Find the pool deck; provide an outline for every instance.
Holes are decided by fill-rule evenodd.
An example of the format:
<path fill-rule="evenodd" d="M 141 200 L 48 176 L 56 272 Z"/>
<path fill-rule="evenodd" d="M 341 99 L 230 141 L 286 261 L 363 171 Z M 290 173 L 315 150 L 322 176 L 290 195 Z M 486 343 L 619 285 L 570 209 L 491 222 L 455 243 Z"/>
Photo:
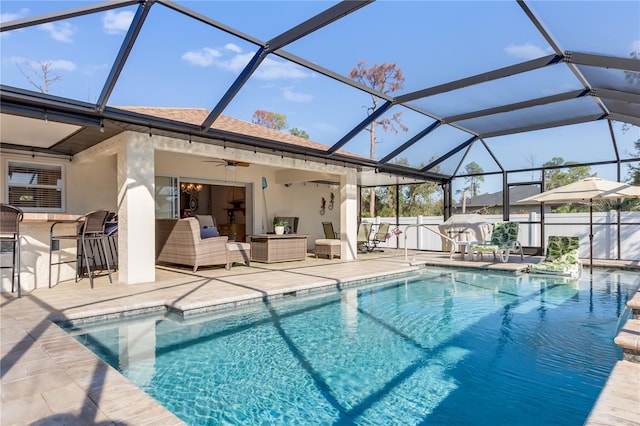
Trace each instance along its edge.
<path fill-rule="evenodd" d="M 101 360 L 52 322 L 96 317 L 117 318 L 123 311 L 130 315 L 169 309 L 189 315 L 209 310 L 235 306 L 285 294 L 301 294 L 324 288 L 329 289 L 406 273 L 420 269 L 425 265 L 466 267 L 520 273 L 525 272 L 527 264 L 539 261 L 537 257 L 513 258 L 507 263 L 495 263 L 491 261 L 466 261 L 457 256 L 450 260 L 447 254 L 427 252 L 410 252 L 406 260 L 402 250 L 387 250 L 359 256 L 357 261 L 317 259 L 310 255 L 303 261 L 268 264 L 254 262 L 250 267 L 236 265 L 229 271 L 222 268 L 203 268 L 193 275 L 188 268 L 157 267 L 155 282 L 132 285 L 110 284 L 106 276 L 95 278 L 93 291 L 87 279 L 61 283 L 50 289 L 39 289 L 18 299 L 15 295 L 3 293 L 0 314 L 1 386 L 0 422 L 3 426 L 32 424 L 45 425 L 125 425 L 178 425 L 184 423 Z M 586 424 L 591 425 L 640 425 L 640 362 L 618 361 Z M 595 267 L 634 269 L 640 271 L 640 262 L 594 261 Z M 640 349 L 640 328 L 635 319 L 622 329 L 632 339 L 630 345 Z M 640 292 L 634 298 L 640 308 Z"/>

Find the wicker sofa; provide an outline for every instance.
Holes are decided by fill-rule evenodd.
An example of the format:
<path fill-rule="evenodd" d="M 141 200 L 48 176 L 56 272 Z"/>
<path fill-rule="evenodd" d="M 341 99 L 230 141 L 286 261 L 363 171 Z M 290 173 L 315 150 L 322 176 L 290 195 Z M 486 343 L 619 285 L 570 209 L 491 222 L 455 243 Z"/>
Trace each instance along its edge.
<path fill-rule="evenodd" d="M 213 237 L 202 239 L 200 225 L 196 218 L 191 217 L 182 219 L 156 219 L 156 262 L 161 262 L 192 266 L 194 274 L 200 266 L 223 265 L 228 269 L 236 262 L 245 263 L 248 267 L 250 263 L 250 244 L 238 242 L 228 242 L 228 236 Z"/>

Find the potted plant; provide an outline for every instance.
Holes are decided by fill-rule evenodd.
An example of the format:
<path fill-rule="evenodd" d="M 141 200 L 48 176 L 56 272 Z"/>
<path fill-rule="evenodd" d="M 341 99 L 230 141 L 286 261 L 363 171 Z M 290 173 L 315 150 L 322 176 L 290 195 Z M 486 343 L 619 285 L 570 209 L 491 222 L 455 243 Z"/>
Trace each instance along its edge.
<path fill-rule="evenodd" d="M 274 230 L 277 235 L 283 235 L 285 231 L 285 228 L 288 224 L 288 222 L 284 220 L 274 220 Z"/>

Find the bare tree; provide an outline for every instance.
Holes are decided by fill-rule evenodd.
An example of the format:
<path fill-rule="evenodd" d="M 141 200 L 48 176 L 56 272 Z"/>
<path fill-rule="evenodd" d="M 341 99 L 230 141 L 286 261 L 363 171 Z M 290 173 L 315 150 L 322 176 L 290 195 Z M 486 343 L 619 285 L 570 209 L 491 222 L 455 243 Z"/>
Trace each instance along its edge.
<path fill-rule="evenodd" d="M 16 61 L 16 64 L 22 74 L 30 84 L 37 88 L 41 93 L 48 94 L 50 85 L 63 78 L 59 75 L 51 75 L 52 61 L 44 62 L 38 61 L 39 69 L 26 59 L 24 62 L 35 76 L 37 80 L 32 79 L 30 75 L 28 75 Z"/>
<path fill-rule="evenodd" d="M 405 79 L 400 68 L 394 63 L 388 64 L 384 62 L 380 65 L 374 65 L 367 69 L 367 61 L 361 61 L 349 73 L 350 78 L 371 88 L 383 94 L 389 94 L 403 88 Z M 370 134 L 370 158 L 375 160 L 376 127 L 380 126 L 384 132 L 391 131 L 397 134 L 399 129 L 406 132 L 409 129 L 401 123 L 401 116 L 402 112 L 396 112 L 390 117 L 381 118 L 372 122 L 369 126 L 368 130 Z M 380 99 L 371 94 L 372 104 L 366 109 L 370 115 L 377 110 Z M 372 188 L 370 194 L 370 204 L 369 208 L 371 217 L 375 216 L 375 189 Z"/>

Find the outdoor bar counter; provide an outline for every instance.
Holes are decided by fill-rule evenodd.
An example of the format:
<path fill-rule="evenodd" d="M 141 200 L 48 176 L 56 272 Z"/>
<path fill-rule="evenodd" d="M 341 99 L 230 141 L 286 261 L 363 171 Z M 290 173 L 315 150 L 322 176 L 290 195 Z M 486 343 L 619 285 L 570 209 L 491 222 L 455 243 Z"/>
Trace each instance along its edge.
<path fill-rule="evenodd" d="M 21 248 L 20 259 L 20 271 L 21 285 L 23 292 L 30 292 L 37 288 L 48 288 L 49 248 L 49 241 L 51 225 L 55 222 L 66 221 L 71 223 L 56 225 L 56 233 L 73 233 L 77 231 L 77 224 L 72 222 L 82 216 L 62 213 L 33 213 L 25 212 L 20 227 L 20 244 Z M 52 272 L 52 286 L 57 282 L 74 279 L 76 273 L 74 263 L 54 266 Z M 60 255 L 67 259 L 76 259 L 77 248 L 74 241 L 62 243 Z M 2 292 L 11 292 L 11 269 L 3 268 L 1 272 L 2 282 Z M 3 259 L 3 265 L 12 259 Z"/>

